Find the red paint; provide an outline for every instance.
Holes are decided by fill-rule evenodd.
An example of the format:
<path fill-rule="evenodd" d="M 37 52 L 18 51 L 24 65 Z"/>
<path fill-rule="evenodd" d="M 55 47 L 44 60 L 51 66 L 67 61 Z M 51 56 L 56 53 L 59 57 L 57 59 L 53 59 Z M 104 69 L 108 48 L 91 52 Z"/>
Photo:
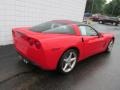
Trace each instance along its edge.
<path fill-rule="evenodd" d="M 18 52 L 22 55 L 30 60 L 31 62 L 44 69 L 51 70 L 55 70 L 59 61 L 59 60 L 61 56 L 67 49 L 72 48 L 74 47 L 78 49 L 80 53 L 78 61 L 84 60 L 84 59 L 88 57 L 104 51 L 105 51 L 106 48 L 109 42 L 113 37 L 113 35 L 111 34 L 103 34 L 102 32 L 102 37 L 94 36 L 82 36 L 78 27 L 75 23 L 71 23 L 70 21 L 66 21 L 67 23 L 73 27 L 76 33 L 75 35 L 63 34 L 57 34 L 39 33 L 33 32 L 28 30 L 28 26 L 26 29 L 25 27 L 21 28 L 14 28 L 12 32 L 13 32 L 13 34 L 14 44 L 17 51 Z M 64 19 L 63 22 L 65 22 Z M 84 42 L 83 40 L 84 38 Z"/>

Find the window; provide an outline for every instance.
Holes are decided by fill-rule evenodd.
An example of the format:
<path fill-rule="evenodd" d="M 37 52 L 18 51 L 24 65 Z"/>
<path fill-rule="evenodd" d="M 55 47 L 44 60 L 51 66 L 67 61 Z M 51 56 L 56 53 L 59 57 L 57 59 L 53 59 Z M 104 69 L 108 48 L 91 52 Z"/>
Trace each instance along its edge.
<path fill-rule="evenodd" d="M 118 21 L 118 18 L 116 17 L 110 17 L 109 19 L 111 20 Z"/>
<path fill-rule="evenodd" d="M 46 22 L 41 24 L 31 27 L 33 28 L 30 28 L 31 31 L 38 32 L 43 32 L 48 30 L 51 29 L 61 26 L 62 26 L 62 24 L 51 22 Z"/>
<path fill-rule="evenodd" d="M 92 28 L 89 26 L 79 26 L 80 31 L 82 35 L 93 36 L 97 36 L 97 32 Z"/>
<path fill-rule="evenodd" d="M 53 28 L 42 32 L 45 33 L 53 33 L 66 34 L 75 34 L 75 33 L 71 26 L 66 25 L 62 25 L 64 26 L 60 26 L 55 28 Z"/>
<path fill-rule="evenodd" d="M 31 30 L 31 31 L 43 33 L 52 33 L 65 34 L 75 34 L 74 30 L 73 30 L 72 26 L 61 23 L 55 22 L 47 22 L 33 27 L 29 29 Z"/>

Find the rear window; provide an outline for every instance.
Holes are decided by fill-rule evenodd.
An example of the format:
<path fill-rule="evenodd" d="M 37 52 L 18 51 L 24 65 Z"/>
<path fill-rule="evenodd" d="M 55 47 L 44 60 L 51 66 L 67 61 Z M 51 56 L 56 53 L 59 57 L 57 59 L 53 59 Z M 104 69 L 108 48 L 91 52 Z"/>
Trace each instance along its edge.
<path fill-rule="evenodd" d="M 34 26 L 31 28 L 30 29 L 31 31 L 43 33 L 52 33 L 65 34 L 75 34 L 74 30 L 73 30 L 72 26 L 62 23 L 54 22 L 47 22 L 45 23 L 44 23 Z"/>
<path fill-rule="evenodd" d="M 118 21 L 118 18 L 114 17 L 110 17 L 109 19 L 111 20 L 115 20 Z"/>

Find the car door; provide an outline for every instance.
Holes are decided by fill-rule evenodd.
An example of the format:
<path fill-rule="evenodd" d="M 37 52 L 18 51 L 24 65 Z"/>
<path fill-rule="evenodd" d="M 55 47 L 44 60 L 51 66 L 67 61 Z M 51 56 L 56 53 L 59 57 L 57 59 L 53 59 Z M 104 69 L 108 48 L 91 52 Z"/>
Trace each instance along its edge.
<path fill-rule="evenodd" d="M 87 57 L 95 54 L 102 51 L 103 49 L 103 47 L 105 43 L 104 37 L 100 36 L 99 36 L 98 32 L 91 27 L 86 25 L 83 25 L 79 26 L 79 27 L 83 40 L 84 45 L 83 49 L 84 47 L 84 56 Z"/>

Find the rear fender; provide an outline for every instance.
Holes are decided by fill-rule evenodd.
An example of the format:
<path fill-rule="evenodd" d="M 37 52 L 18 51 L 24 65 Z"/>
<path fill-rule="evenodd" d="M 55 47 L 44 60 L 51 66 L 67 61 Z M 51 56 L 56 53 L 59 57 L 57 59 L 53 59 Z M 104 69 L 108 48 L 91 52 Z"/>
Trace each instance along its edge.
<path fill-rule="evenodd" d="M 80 45 L 83 45 L 77 42 L 73 42 L 74 41 L 76 40 L 72 40 L 72 42 L 71 44 L 71 41 L 68 41 L 68 42 L 64 40 L 64 45 L 61 41 L 61 44 L 60 42 L 58 39 L 59 42 L 56 42 L 55 40 L 53 41 L 49 42 L 51 43 L 47 42 L 49 43 L 45 42 L 44 43 L 43 47 L 45 52 L 46 62 L 47 67 L 49 67 L 49 69 L 53 70 L 54 69 L 55 70 L 56 69 L 60 59 L 64 52 L 71 48 L 75 48 L 78 52 L 79 51 L 80 54 L 80 49 L 82 52 L 81 48 L 82 50 L 82 46 Z M 78 59 L 81 59 L 79 58 L 83 55 L 79 55 Z"/>

